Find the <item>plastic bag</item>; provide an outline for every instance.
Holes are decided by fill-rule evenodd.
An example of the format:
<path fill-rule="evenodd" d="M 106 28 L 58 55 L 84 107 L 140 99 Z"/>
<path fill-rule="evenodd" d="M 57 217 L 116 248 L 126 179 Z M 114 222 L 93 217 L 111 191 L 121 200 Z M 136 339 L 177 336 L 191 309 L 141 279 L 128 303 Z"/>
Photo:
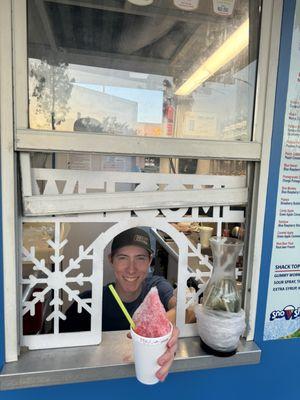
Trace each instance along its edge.
<path fill-rule="evenodd" d="M 194 309 L 197 319 L 197 326 L 199 335 L 205 344 L 217 351 L 228 352 L 235 350 L 238 345 L 239 339 L 246 327 L 245 320 L 245 314 L 244 310 L 241 310 L 237 313 L 233 313 L 225 311 L 217 311 L 206 308 L 201 305 L 197 305 Z"/>

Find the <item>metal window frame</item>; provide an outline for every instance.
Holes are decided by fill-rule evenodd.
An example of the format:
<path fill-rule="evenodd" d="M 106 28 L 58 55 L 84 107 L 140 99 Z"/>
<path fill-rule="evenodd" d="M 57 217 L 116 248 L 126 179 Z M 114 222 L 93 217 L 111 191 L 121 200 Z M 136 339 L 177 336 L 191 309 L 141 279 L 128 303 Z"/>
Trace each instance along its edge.
<path fill-rule="evenodd" d="M 261 58 L 263 71 L 259 67 L 258 71 L 263 73 L 259 76 L 258 95 L 255 109 L 254 128 L 254 138 L 262 138 L 262 151 L 260 163 L 255 163 L 250 228 L 248 253 L 245 301 L 244 307 L 248 318 L 248 325 L 247 340 L 253 340 L 255 331 L 255 326 L 257 307 L 258 291 L 262 249 L 264 220 L 270 160 L 271 143 L 273 127 L 273 120 L 275 105 L 275 101 L 281 30 L 281 26 L 283 6 L 283 0 L 265 1 L 263 2 L 262 23 L 266 23 L 262 32 L 259 53 Z M 261 115 L 258 114 L 261 109 Z"/>
<path fill-rule="evenodd" d="M 120 138 L 107 135 L 84 134 L 84 140 L 87 144 L 84 151 L 91 151 L 95 152 L 95 139 L 98 144 L 100 153 L 106 153 L 105 149 L 109 148 L 111 154 L 134 155 L 152 155 L 226 159 L 242 159 L 255 161 L 255 174 L 253 188 L 253 199 L 251 211 L 251 230 L 249 240 L 249 252 L 247 278 L 247 290 L 245 300 L 245 306 L 251 327 L 246 340 L 252 340 L 255 326 L 256 307 L 263 226 L 263 218 L 265 210 L 265 196 L 268 178 L 270 145 L 273 117 L 281 23 L 281 17 L 283 0 L 264 1 L 262 13 L 260 46 L 258 66 L 253 133 L 254 142 L 242 143 L 177 139 L 168 139 L 168 151 L 163 150 L 161 144 L 157 145 L 157 138 L 135 138 L 134 146 L 128 137 L 124 138 L 120 147 Z M 17 205 L 15 191 L 11 182 L 16 182 L 15 157 L 14 149 L 19 152 L 38 151 L 66 151 L 67 147 L 62 142 L 62 132 L 49 136 L 49 132 L 40 132 L 28 129 L 27 66 L 26 0 L 3 0 L 1 10 L 1 52 L 0 63 L 1 97 L 1 145 L 2 185 L 11 189 L 2 192 L 3 224 L 3 239 L 6 244 L 3 255 L 5 295 L 5 352 L 7 362 L 16 360 L 18 354 L 16 273 L 17 269 L 17 242 L 14 228 L 17 223 Z M 28 185 L 28 156 L 21 154 L 21 163 L 27 170 L 27 180 L 23 170 L 23 193 L 30 194 L 30 185 Z M 77 144 L 83 140 L 81 133 L 76 133 L 78 141 L 70 151 L 83 151 Z M 13 70 L 14 80 L 10 79 Z M 32 142 L 38 136 L 39 141 Z M 184 140 L 185 146 L 180 148 Z M 105 141 L 109 141 L 110 147 Z M 16 128 L 14 132 L 14 121 Z"/>
<path fill-rule="evenodd" d="M 2 232 L 3 248 L 4 316 L 5 352 L 5 357 L 6 361 L 13 361 L 17 359 L 18 352 L 17 286 L 16 284 L 17 272 L 17 245 L 16 230 L 17 212 L 15 155 L 13 151 L 14 130 L 13 119 L 13 72 L 12 33 L 11 25 L 12 5 L 10 0 L 4 0 L 1 2 L 0 25 L 0 103 L 1 153 L 2 221 L 3 227 Z"/>
<path fill-rule="evenodd" d="M 137 156 L 173 157 L 188 158 L 202 158 L 255 161 L 259 161 L 261 156 L 261 143 L 257 142 L 224 141 L 216 140 L 170 138 L 151 137 L 127 136 L 80 132 L 52 131 L 18 128 L 15 143 L 15 150 L 26 152 L 30 151 L 49 152 L 82 152 L 118 155 Z"/>

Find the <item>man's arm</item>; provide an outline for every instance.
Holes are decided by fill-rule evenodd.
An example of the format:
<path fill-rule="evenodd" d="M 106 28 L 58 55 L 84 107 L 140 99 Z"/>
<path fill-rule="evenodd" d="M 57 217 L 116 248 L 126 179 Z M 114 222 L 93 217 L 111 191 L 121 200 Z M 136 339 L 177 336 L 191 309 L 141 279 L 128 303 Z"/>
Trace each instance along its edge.
<path fill-rule="evenodd" d="M 169 301 L 168 304 L 167 318 L 175 325 L 176 321 L 176 308 L 177 300 L 176 296 L 172 296 Z M 195 314 L 193 310 L 193 307 L 186 308 L 185 323 L 192 323 L 196 322 L 196 319 Z"/>
<path fill-rule="evenodd" d="M 166 313 L 167 317 L 172 324 L 175 325 L 176 321 L 176 308 L 177 300 L 175 296 L 172 296 L 169 301 L 168 304 L 168 310 Z"/>

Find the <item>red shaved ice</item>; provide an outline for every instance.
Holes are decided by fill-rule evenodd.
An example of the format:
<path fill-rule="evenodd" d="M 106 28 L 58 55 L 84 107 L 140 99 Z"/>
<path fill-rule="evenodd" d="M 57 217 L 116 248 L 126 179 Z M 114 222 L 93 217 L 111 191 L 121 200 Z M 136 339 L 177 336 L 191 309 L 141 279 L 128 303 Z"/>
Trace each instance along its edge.
<path fill-rule="evenodd" d="M 158 337 L 166 335 L 170 332 L 170 323 L 166 316 L 166 312 L 163 305 L 160 300 L 157 288 L 153 287 L 146 296 L 144 300 L 141 304 L 137 309 L 133 315 L 133 320 L 136 325 L 135 331 L 138 335 L 146 337 Z"/>

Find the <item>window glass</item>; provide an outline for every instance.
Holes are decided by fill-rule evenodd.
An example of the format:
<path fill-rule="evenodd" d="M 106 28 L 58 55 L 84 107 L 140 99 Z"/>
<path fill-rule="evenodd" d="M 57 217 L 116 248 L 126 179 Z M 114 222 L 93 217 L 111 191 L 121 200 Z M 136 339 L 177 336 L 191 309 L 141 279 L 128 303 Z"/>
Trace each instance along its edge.
<path fill-rule="evenodd" d="M 238 0 L 231 2 L 233 7 L 218 7 L 216 2 L 202 0 L 195 9 L 188 11 L 182 9 L 179 2 L 154 0 L 150 6 L 137 6 L 126 0 L 102 0 L 85 3 L 74 0 L 71 5 L 65 2 L 28 0 L 28 69 L 29 91 L 29 124 L 32 129 L 95 132 L 102 134 L 161 137 L 198 138 L 217 140 L 251 140 L 260 13 L 260 1 Z"/>
<path fill-rule="evenodd" d="M 31 153 L 31 168 L 37 168 L 79 170 L 96 171 L 109 171 L 147 173 L 184 174 L 209 175 L 246 175 L 246 168 L 247 162 L 242 160 L 227 160 L 205 159 L 175 158 L 162 158 L 154 156 L 129 156 L 101 155 L 89 153 L 40 153 Z"/>

